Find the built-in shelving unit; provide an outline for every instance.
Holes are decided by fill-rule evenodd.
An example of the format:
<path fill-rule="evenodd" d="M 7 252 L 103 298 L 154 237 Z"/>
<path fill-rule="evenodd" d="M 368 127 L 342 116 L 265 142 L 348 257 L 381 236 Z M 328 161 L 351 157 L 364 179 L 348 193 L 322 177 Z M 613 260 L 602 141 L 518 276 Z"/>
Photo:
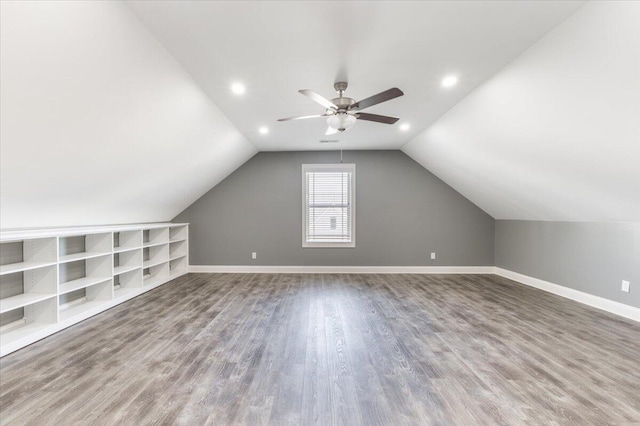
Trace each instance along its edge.
<path fill-rule="evenodd" d="M 44 229 L 28 231 L 3 231 L 0 235 L 0 357 L 7 354 L 149 290 L 187 273 L 188 267 L 188 224 L 151 224 L 93 227 L 89 228 Z"/>

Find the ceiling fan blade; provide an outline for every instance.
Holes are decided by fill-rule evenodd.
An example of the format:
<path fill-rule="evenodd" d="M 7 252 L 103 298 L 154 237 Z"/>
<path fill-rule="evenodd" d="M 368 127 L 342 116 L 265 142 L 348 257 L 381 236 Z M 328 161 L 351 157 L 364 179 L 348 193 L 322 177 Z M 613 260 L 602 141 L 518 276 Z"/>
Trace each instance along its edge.
<path fill-rule="evenodd" d="M 387 90 L 355 103 L 350 106 L 348 110 L 361 110 L 372 106 L 395 98 L 403 95 L 404 94 L 400 89 L 396 88 L 392 88 Z"/>
<path fill-rule="evenodd" d="M 326 117 L 327 117 L 333 114 L 315 114 L 317 115 L 298 116 L 278 119 L 277 121 L 287 121 L 305 119 L 311 118 Z"/>
<path fill-rule="evenodd" d="M 328 127 L 326 132 L 325 135 L 332 135 L 338 133 L 338 130 L 330 127 Z"/>
<path fill-rule="evenodd" d="M 303 89 L 298 92 L 308 97 L 315 102 L 319 104 L 328 109 L 336 110 L 338 108 L 333 103 L 320 95 L 308 89 Z"/>
<path fill-rule="evenodd" d="M 376 122 L 387 124 L 393 124 L 397 122 L 400 118 L 393 117 L 374 114 L 362 113 L 356 113 L 355 115 L 357 119 Z"/>

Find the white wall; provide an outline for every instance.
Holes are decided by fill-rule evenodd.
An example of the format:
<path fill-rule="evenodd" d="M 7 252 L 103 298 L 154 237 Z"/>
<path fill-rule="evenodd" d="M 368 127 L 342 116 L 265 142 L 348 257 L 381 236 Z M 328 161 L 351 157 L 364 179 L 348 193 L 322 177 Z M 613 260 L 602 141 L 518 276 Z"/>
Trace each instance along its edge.
<path fill-rule="evenodd" d="M 429 128 L 408 143 L 402 150 L 497 219 L 580 221 L 640 221 L 640 2 L 590 2 L 549 33 L 508 66 L 458 104 Z"/>
<path fill-rule="evenodd" d="M 2 2 L 1 6 L 1 48 L 0 89 L 1 127 L 0 224 L 2 228 L 141 222 L 169 220 L 257 152 L 128 9 L 120 2 Z"/>

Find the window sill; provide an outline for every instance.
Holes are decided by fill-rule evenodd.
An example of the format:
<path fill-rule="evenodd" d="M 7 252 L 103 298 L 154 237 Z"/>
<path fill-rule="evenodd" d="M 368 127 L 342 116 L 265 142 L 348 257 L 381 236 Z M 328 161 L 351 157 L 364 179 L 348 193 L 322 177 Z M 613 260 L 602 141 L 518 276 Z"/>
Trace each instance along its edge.
<path fill-rule="evenodd" d="M 324 242 L 316 242 L 318 243 L 310 242 L 303 242 L 302 248 L 355 248 L 356 246 L 355 241 L 353 242 L 346 243 Z"/>

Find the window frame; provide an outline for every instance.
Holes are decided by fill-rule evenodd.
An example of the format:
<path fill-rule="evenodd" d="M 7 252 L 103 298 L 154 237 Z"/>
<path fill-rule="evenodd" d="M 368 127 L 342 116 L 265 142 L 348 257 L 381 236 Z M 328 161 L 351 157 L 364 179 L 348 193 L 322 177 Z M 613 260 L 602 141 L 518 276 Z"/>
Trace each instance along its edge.
<path fill-rule="evenodd" d="M 302 187 L 302 213 L 302 248 L 356 248 L 356 165 L 352 163 L 348 164 L 339 163 L 341 164 L 302 164 L 302 171 L 301 175 Z M 351 192 L 350 196 L 351 210 L 351 242 L 311 242 L 307 241 L 307 193 L 306 176 L 307 172 L 321 172 L 324 171 L 328 172 L 333 171 L 351 171 Z"/>

